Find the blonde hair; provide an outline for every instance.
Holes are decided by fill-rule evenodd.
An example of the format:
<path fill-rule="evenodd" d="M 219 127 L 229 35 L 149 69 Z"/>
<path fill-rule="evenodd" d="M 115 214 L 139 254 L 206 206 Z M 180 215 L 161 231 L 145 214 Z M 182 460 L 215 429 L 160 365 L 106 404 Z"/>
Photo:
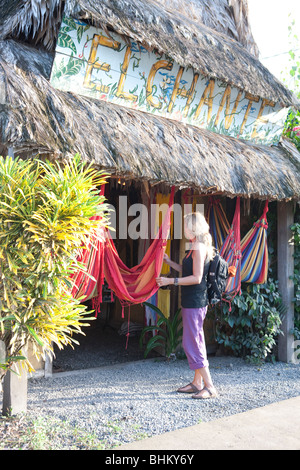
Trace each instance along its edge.
<path fill-rule="evenodd" d="M 185 215 L 184 220 L 185 226 L 188 231 L 196 241 L 202 243 L 206 246 L 207 252 L 207 257 L 211 260 L 214 256 L 215 250 L 212 244 L 212 237 L 209 230 L 209 226 L 204 217 L 201 213 L 197 212 L 193 212 Z"/>

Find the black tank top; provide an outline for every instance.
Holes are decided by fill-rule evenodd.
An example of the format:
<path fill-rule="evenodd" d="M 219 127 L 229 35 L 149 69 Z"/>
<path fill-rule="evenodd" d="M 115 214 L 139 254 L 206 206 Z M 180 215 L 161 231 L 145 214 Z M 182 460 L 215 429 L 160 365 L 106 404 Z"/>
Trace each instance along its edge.
<path fill-rule="evenodd" d="M 200 308 L 204 307 L 208 305 L 207 286 L 207 277 L 210 263 L 207 258 L 204 265 L 203 276 L 201 282 L 198 284 L 186 286 L 181 286 L 181 303 L 182 307 L 187 308 Z M 186 250 L 186 254 L 182 262 L 182 277 L 193 275 L 193 260 L 192 253 Z"/>

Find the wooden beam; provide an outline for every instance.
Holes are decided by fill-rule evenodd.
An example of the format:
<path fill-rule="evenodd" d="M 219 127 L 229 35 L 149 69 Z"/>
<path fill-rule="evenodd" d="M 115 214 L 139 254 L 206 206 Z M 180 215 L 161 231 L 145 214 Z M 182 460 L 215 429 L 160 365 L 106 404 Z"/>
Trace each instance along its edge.
<path fill-rule="evenodd" d="M 293 362 L 294 349 L 293 347 L 294 337 L 291 332 L 294 327 L 294 305 L 292 300 L 294 296 L 294 286 L 293 281 L 289 278 L 293 275 L 294 269 L 294 260 L 293 256 L 294 252 L 293 235 L 290 228 L 294 221 L 294 210 L 292 202 L 277 202 L 277 227 L 278 273 L 279 289 L 282 296 L 283 302 L 287 310 L 281 326 L 283 334 L 279 336 L 278 345 L 278 357 L 280 361 L 287 362 Z"/>

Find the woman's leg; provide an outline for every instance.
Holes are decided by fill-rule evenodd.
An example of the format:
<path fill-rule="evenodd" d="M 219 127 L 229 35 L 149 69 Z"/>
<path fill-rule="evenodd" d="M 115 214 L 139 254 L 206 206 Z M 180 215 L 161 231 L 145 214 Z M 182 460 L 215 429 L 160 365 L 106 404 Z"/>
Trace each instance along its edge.
<path fill-rule="evenodd" d="M 188 309 L 182 308 L 183 332 L 183 346 L 191 369 L 195 371 L 194 380 L 193 378 L 192 384 L 200 390 L 203 388 L 203 380 L 202 369 L 207 368 L 208 366 L 205 341 L 203 327 L 203 323 L 208 309 L 206 308 Z M 188 389 L 189 385 L 180 389 L 182 392 L 184 388 Z"/>
<path fill-rule="evenodd" d="M 199 371 L 194 371 L 201 375 L 201 376 L 204 382 L 204 387 L 201 391 L 196 394 L 200 398 L 210 398 L 212 394 L 216 395 L 216 390 L 213 384 L 213 382 L 210 374 L 209 367 L 205 367 L 201 369 L 197 370 Z"/>

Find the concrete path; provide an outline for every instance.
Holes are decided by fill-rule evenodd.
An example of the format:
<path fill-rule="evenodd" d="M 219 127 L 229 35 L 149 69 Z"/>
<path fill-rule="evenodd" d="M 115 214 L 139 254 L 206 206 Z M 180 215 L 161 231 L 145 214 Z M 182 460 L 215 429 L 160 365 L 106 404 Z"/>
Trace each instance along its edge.
<path fill-rule="evenodd" d="M 128 444 L 119 447 L 115 450 L 175 450 L 280 450 L 300 450 L 300 397 L 297 397 L 228 417 L 196 425 Z"/>

